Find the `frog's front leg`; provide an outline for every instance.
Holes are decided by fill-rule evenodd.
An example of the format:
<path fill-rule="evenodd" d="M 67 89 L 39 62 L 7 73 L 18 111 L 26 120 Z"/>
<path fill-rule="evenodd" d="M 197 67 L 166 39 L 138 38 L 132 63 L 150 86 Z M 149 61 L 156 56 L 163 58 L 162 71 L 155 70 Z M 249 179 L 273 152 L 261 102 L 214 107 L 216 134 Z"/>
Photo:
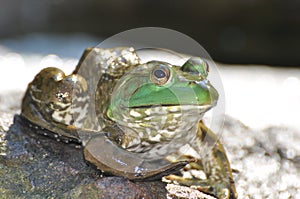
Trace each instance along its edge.
<path fill-rule="evenodd" d="M 221 143 L 218 139 L 216 135 L 211 131 L 200 121 L 199 126 L 198 135 L 200 142 L 192 144 L 194 150 L 198 148 L 197 152 L 199 156 L 196 158 L 200 158 L 197 162 L 188 164 L 182 171 L 182 176 L 172 175 L 166 176 L 163 180 L 167 182 L 172 182 L 198 189 L 203 192 L 214 195 L 220 199 L 233 199 L 237 198 L 237 195 L 232 175 L 232 171 L 224 149 Z"/>
<path fill-rule="evenodd" d="M 86 160 L 94 165 L 103 172 L 108 173 L 119 176 L 123 176 L 131 180 L 148 180 L 161 179 L 162 176 L 170 174 L 178 171 L 191 161 L 187 160 L 179 161 L 180 162 L 169 163 L 165 158 L 157 159 L 153 160 L 140 157 L 138 153 L 131 152 L 123 148 L 114 141 L 113 140 L 114 136 L 111 136 L 111 134 L 115 134 L 115 129 L 111 127 L 106 127 L 103 131 L 96 134 L 85 144 L 84 151 L 84 155 Z"/>

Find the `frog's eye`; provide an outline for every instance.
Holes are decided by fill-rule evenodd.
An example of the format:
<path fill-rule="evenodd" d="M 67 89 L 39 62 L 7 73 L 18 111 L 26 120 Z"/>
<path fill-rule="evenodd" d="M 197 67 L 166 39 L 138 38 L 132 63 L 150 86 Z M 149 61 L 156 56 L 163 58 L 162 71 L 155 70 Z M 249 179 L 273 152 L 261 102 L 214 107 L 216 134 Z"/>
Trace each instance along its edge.
<path fill-rule="evenodd" d="M 150 78 L 152 82 L 158 85 L 162 85 L 166 83 L 168 80 L 170 76 L 170 71 L 168 67 L 163 65 L 159 65 L 155 67 L 154 68 L 152 71 L 151 76 Z"/>
<path fill-rule="evenodd" d="M 182 71 L 192 74 L 199 75 L 205 78 L 207 77 L 209 71 L 209 67 L 208 63 L 200 58 L 195 57 L 191 57 L 182 67 Z"/>

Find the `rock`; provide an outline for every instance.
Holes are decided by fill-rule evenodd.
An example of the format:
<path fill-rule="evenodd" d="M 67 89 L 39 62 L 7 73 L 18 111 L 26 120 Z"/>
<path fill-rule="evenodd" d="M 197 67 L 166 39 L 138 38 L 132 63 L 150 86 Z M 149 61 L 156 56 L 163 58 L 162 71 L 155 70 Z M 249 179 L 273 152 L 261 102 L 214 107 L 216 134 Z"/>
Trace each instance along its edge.
<path fill-rule="evenodd" d="M 244 125 L 235 119 L 228 117 L 226 117 L 224 129 L 222 136 L 223 142 L 226 148 L 231 164 L 232 168 L 237 169 L 239 172 L 234 177 L 239 198 L 247 199 L 248 198 L 300 198 L 300 132 L 294 129 L 282 126 L 271 126 L 268 128 L 261 130 L 254 130 Z"/>
<path fill-rule="evenodd" d="M 168 191 L 168 196 L 171 198 L 185 198 L 202 199 L 216 199 L 216 198 L 205 194 L 195 189 L 191 189 L 191 188 L 178 185 L 170 184 L 169 183 L 166 187 L 166 188 Z"/>
<path fill-rule="evenodd" d="M 155 181 L 157 182 L 132 182 L 121 177 L 104 177 L 99 179 L 92 183 L 78 186 L 68 192 L 69 193 L 63 194 L 68 198 L 101 198 L 105 199 L 112 198 L 143 198 L 147 199 L 154 198 L 166 198 L 166 193 L 165 184 L 161 182 Z"/>

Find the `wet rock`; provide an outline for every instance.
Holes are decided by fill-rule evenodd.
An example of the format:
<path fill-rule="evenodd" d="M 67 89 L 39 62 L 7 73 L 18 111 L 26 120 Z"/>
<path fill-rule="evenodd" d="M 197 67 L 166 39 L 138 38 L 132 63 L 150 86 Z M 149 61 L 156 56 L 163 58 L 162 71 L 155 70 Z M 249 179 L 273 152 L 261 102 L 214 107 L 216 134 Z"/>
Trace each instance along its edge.
<path fill-rule="evenodd" d="M 73 144 L 68 145 L 52 140 L 40 135 L 32 134 L 23 126 L 19 116 L 15 115 L 14 122 L 4 136 L 5 143 L 2 146 L 0 166 L 1 165 L 0 175 L 5 177 L 1 179 L 1 185 L 0 192 L 6 193 L 10 196 L 17 197 L 28 197 L 32 198 L 51 197 L 59 196 L 65 192 L 67 192 L 78 184 L 91 181 L 98 175 L 97 171 L 87 166 L 83 158 L 81 149 L 79 147 Z"/>
<path fill-rule="evenodd" d="M 78 186 L 63 195 L 69 198 L 106 198 L 104 199 L 113 198 L 143 198 L 147 199 L 154 198 L 166 198 L 166 193 L 165 184 L 161 182 L 132 182 L 121 177 L 105 177 L 94 182 L 89 184 Z"/>

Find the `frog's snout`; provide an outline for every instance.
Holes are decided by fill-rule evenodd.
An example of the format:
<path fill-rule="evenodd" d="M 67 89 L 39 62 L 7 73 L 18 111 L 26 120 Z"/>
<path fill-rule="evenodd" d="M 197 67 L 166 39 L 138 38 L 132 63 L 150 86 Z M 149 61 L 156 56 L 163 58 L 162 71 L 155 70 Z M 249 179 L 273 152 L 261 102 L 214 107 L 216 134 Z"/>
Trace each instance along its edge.
<path fill-rule="evenodd" d="M 202 92 L 202 93 L 206 93 L 206 103 L 208 106 L 208 104 L 212 106 L 210 107 L 214 107 L 217 103 L 219 96 L 218 91 L 212 86 L 208 80 L 205 80 L 201 81 L 195 83 L 201 88 Z"/>

